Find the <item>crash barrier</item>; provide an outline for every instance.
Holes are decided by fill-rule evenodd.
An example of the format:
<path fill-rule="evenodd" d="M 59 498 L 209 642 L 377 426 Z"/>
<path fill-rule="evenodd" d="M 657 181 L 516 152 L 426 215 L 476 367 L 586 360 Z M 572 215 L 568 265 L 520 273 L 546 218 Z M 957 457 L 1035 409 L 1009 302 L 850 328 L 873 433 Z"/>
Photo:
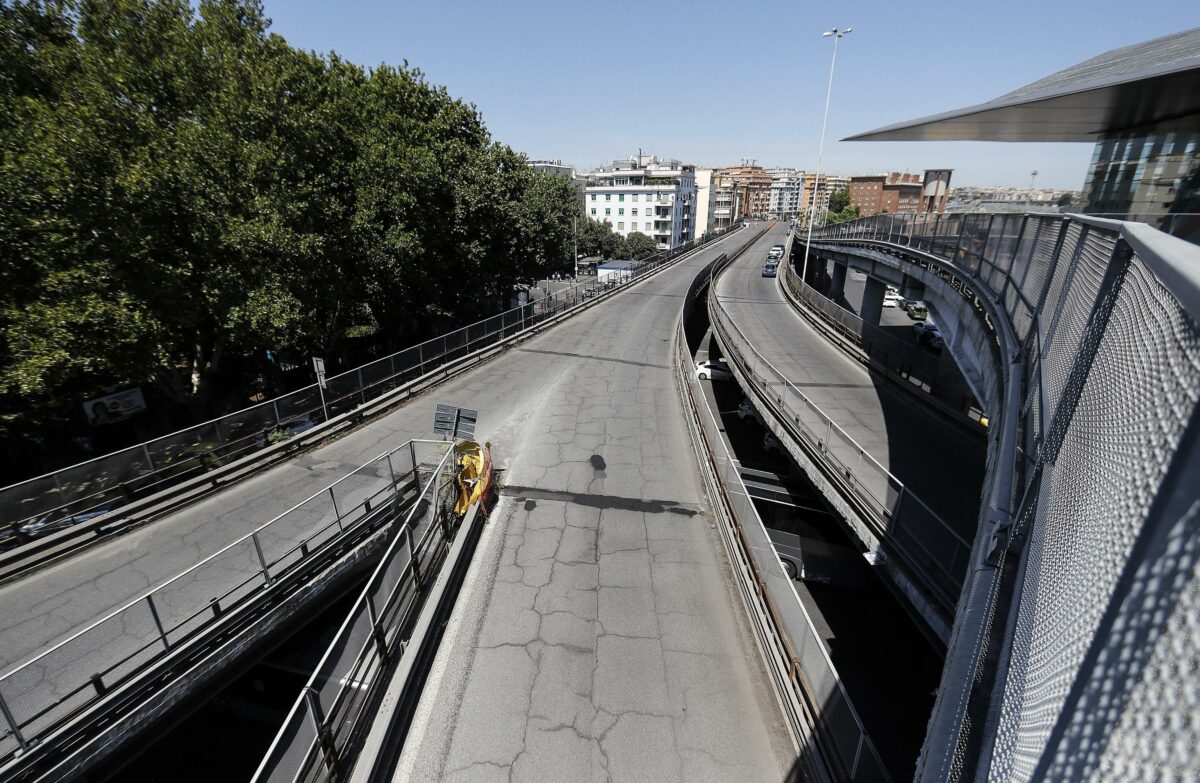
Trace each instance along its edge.
<path fill-rule="evenodd" d="M 1196 658 L 1200 587 L 1196 476 L 1200 474 L 1200 273 L 1200 248 L 1141 224 L 1076 215 L 896 215 L 862 219 L 814 231 L 812 253 L 881 254 L 927 285 L 944 283 L 968 298 L 990 327 L 1000 384 L 987 405 L 995 414 L 981 529 L 918 772 L 921 780 L 1174 779 L 1195 773 L 1200 738 L 1192 701 L 1178 695 L 1200 691 Z"/>
<path fill-rule="evenodd" d="M 887 554 L 898 556 L 947 620 L 952 617 L 969 562 L 971 545 L 956 531 L 834 421 L 753 345 L 730 316 L 717 296 L 709 296 L 709 313 L 713 327 L 737 376 L 792 437 L 855 508 Z"/>
<path fill-rule="evenodd" d="M 224 620 L 298 574 L 329 565 L 326 555 L 347 539 L 360 540 L 392 521 L 408 507 L 422 482 L 425 498 L 452 462 L 448 442 L 413 440 L 379 455 L 253 531 L 0 676 L 0 779 L 7 764 L 50 743 L 49 739 L 69 725 L 99 711 L 124 685 L 151 671 L 173 653 L 222 628 Z M 425 507 L 418 502 L 409 518 Z"/>
<path fill-rule="evenodd" d="M 904 382 L 907 388 L 918 390 L 941 403 L 940 409 L 957 414 L 982 427 L 986 426 L 986 416 L 956 368 L 941 360 L 939 355 L 928 352 L 903 341 L 842 307 L 800 279 L 792 263 L 785 261 L 781 277 L 785 290 L 793 304 L 802 303 L 838 333 L 859 348 L 869 364 L 888 375 Z"/>
<path fill-rule="evenodd" d="M 630 265 L 609 278 L 575 284 L 540 299 L 326 379 L 325 390 L 315 384 L 219 418 L 138 445 L 0 489 L 0 579 L 8 578 L 74 547 L 144 520 L 171 505 L 211 490 L 227 477 L 239 477 L 294 453 L 296 447 L 310 445 L 337 429 L 353 425 L 370 406 L 380 407 L 419 384 L 494 348 L 559 320 L 668 266 L 680 257 L 730 233 L 728 229 L 709 234 Z"/>
<path fill-rule="evenodd" d="M 765 527 L 742 480 L 739 463 L 729 452 L 721 435 L 723 427 L 704 396 L 695 375 L 684 326 L 706 286 L 732 258 L 723 254 L 697 276 L 689 289 L 675 339 L 677 374 L 689 431 L 718 521 L 718 528 L 728 554 L 738 590 L 777 697 L 805 769 L 807 781 L 886 781 L 890 778 L 844 688 L 822 640 L 775 551 Z"/>

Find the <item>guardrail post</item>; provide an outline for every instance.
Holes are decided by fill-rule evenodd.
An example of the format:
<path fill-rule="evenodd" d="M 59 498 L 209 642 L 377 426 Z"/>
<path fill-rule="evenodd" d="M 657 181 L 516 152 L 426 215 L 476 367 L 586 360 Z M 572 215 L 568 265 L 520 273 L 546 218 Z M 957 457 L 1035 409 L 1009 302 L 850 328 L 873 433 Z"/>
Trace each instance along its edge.
<path fill-rule="evenodd" d="M 281 420 L 279 412 L 277 400 L 273 398 L 272 403 L 275 418 L 276 426 L 278 426 L 281 424 Z"/>
<path fill-rule="evenodd" d="M 394 494 L 397 488 L 397 480 L 392 461 L 390 451 L 384 455 L 388 465 L 390 478 L 391 478 L 392 490 Z"/>
<path fill-rule="evenodd" d="M 362 375 L 362 371 L 361 366 L 356 370 L 360 396 L 360 403 L 365 403 L 365 392 L 363 380 Z"/>
<path fill-rule="evenodd" d="M 414 579 L 414 587 L 418 593 L 422 592 L 421 587 L 421 576 L 419 563 L 414 552 L 412 532 L 410 529 L 406 529 L 404 533 L 406 537 L 406 543 L 410 564 L 410 570 L 412 571 Z"/>
<path fill-rule="evenodd" d="M 159 632 L 161 641 L 163 642 L 165 649 L 169 651 L 172 648 L 168 639 L 158 611 L 154 602 L 152 594 L 147 594 L 146 600 L 154 622 Z"/>
<path fill-rule="evenodd" d="M 141 449 L 142 447 L 143 454 L 151 471 L 155 470 L 155 464 L 151 455 L 148 449 L 147 444 L 143 443 Z"/>
<path fill-rule="evenodd" d="M 341 521 L 341 516 L 336 499 L 333 486 L 330 486 L 328 491 L 330 496 L 335 514 L 337 524 L 340 532 L 344 532 L 344 530 Z"/>
<path fill-rule="evenodd" d="M 21 749 L 24 750 L 28 749 L 29 745 L 23 735 L 17 722 L 8 707 L 2 695 L 0 695 L 0 714 L 2 714 L 8 726 L 11 733 Z"/>
<path fill-rule="evenodd" d="M 372 636 L 375 642 L 381 661 L 387 662 L 389 658 L 388 646 L 386 640 L 383 630 L 380 626 L 378 617 L 374 606 L 374 602 L 368 593 L 366 603 L 368 618 L 372 628 Z"/>
<path fill-rule="evenodd" d="M 315 692 L 307 686 L 304 691 L 305 701 L 308 707 L 308 711 L 313 721 L 316 736 L 318 740 L 326 766 L 332 775 L 336 776 L 337 768 L 337 751 L 331 740 L 328 730 L 325 726 L 321 708 Z"/>
<path fill-rule="evenodd" d="M 251 536 L 266 584 L 270 586 L 273 582 L 256 530 L 254 531 Z"/>

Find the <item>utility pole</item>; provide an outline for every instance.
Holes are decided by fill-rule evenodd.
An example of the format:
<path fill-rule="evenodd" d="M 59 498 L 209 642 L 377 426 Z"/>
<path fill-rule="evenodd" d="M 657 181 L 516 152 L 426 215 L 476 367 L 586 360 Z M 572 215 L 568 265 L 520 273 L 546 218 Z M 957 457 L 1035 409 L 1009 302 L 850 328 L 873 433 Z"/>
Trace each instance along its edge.
<path fill-rule="evenodd" d="M 578 216 L 575 216 L 573 221 L 574 229 L 573 236 L 574 240 L 573 244 L 574 250 L 574 274 L 576 282 L 578 281 L 579 273 L 578 233 Z"/>
<path fill-rule="evenodd" d="M 829 110 L 838 41 L 845 35 L 852 32 L 852 27 L 848 27 L 842 30 L 836 28 L 822 34 L 822 37 L 834 37 L 834 46 L 830 69 L 819 150 L 818 163 L 813 187 L 807 233 L 806 248 L 802 267 L 801 280 L 806 282 L 808 261 L 811 242 L 811 238 L 818 197 L 821 166 L 823 159 L 823 149 Z"/>

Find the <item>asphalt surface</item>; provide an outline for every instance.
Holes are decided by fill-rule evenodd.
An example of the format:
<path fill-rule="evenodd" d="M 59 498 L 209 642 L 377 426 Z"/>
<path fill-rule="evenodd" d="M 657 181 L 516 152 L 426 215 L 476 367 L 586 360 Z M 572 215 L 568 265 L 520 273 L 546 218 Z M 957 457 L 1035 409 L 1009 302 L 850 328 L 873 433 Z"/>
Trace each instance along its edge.
<path fill-rule="evenodd" d="M 767 252 L 744 253 L 718 280 L 715 293 L 736 325 L 771 363 L 872 456 L 943 518 L 961 537 L 971 542 L 976 527 L 986 452 L 986 438 L 968 432 L 886 380 L 872 375 L 865 367 L 832 344 L 796 313 L 784 296 L 778 278 L 762 278 L 761 271 Z M 774 229 L 764 247 L 786 241 L 786 226 Z M 904 318 L 886 309 L 887 317 Z"/>
<path fill-rule="evenodd" d="M 683 296 L 696 271 L 720 252 L 745 240 L 736 235 L 445 384 L 351 434 L 136 531 L 0 589 L 0 662 L 11 667 L 244 534 L 375 455 L 415 437 L 429 437 L 437 402 L 480 410 L 478 434 L 491 441 L 507 487 L 487 529 L 437 667 L 447 675 L 427 694 L 423 733 L 410 746 L 415 778 L 535 780 L 598 779 L 779 780 L 789 762 L 789 743 L 733 586 L 725 557 L 704 500 L 673 379 L 671 341 Z M 94 671 L 104 653 L 98 649 L 73 668 Z M 219 586 L 209 583 L 188 588 L 203 602 Z"/>

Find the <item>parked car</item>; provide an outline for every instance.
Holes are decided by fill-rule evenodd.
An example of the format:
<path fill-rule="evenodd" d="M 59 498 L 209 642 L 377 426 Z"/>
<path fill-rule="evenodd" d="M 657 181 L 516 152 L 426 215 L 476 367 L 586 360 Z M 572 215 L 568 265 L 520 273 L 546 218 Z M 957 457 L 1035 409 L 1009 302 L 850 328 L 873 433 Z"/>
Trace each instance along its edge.
<path fill-rule="evenodd" d="M 905 304 L 905 309 L 909 317 L 914 320 L 923 321 L 928 318 L 928 311 L 924 301 L 912 301 Z"/>
<path fill-rule="evenodd" d="M 723 360 L 708 360 L 696 362 L 696 375 L 699 380 L 730 380 L 733 376 L 727 363 Z"/>
<path fill-rule="evenodd" d="M 905 300 L 899 293 L 892 291 L 887 291 L 884 296 L 882 306 L 888 308 L 903 307 Z"/>
<path fill-rule="evenodd" d="M 778 271 L 778 267 L 776 264 L 768 263 L 763 267 L 761 276 L 764 278 L 773 278 L 777 277 Z"/>
<path fill-rule="evenodd" d="M 782 456 L 786 453 L 785 452 L 782 443 L 770 432 L 766 432 L 763 437 L 762 446 L 763 450 L 769 454 L 773 453 Z"/>

